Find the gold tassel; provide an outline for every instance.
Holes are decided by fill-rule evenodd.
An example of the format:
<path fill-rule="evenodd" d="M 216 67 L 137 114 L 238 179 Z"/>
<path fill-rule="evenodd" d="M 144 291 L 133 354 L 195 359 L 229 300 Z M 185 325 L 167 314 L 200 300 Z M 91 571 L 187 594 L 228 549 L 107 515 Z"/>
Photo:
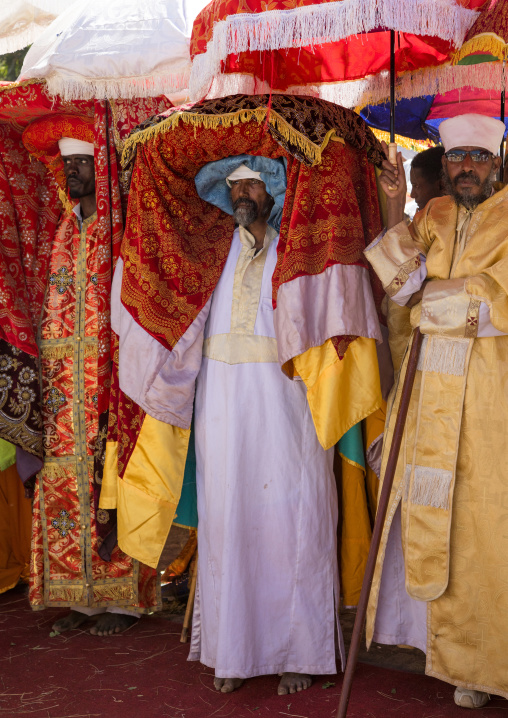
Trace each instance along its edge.
<path fill-rule="evenodd" d="M 83 589 L 80 587 L 50 587 L 49 592 L 49 598 L 48 603 L 56 602 L 63 603 L 61 602 L 76 604 L 82 604 L 83 600 Z"/>
<path fill-rule="evenodd" d="M 226 128 L 251 121 L 255 121 L 261 124 L 266 118 L 268 108 L 264 107 L 258 108 L 241 110 L 231 113 L 216 115 L 207 115 L 182 111 L 177 111 L 158 124 L 137 133 L 126 140 L 122 156 L 122 165 L 124 166 L 128 163 L 134 149 L 139 144 L 144 144 L 158 135 L 174 130 L 181 121 L 187 124 L 215 131 L 220 125 Z M 268 117 L 268 121 L 282 136 L 286 141 L 296 146 L 302 151 L 313 166 L 321 162 L 321 156 L 331 137 L 335 135 L 335 129 L 329 130 L 320 146 L 315 144 L 301 133 L 294 129 L 287 121 L 271 108 Z"/>
<path fill-rule="evenodd" d="M 131 582 L 128 585 L 94 586 L 93 591 L 94 603 L 102 603 L 105 599 L 113 601 L 125 601 L 131 603 L 136 602 Z"/>

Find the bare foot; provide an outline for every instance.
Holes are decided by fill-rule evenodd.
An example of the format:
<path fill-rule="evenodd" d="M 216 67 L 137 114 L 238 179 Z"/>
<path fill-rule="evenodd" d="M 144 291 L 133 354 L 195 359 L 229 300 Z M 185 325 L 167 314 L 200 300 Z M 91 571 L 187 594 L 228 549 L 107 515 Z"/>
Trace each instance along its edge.
<path fill-rule="evenodd" d="M 104 636 L 116 634 L 124 631 L 137 622 L 138 617 L 124 614 L 119 614 L 108 612 L 104 612 L 106 613 L 100 614 L 95 625 L 90 630 L 90 634 L 95 635 Z"/>
<path fill-rule="evenodd" d="M 287 672 L 289 673 L 283 673 L 278 688 L 278 695 L 282 695 L 293 694 L 309 688 L 312 683 L 312 679 L 311 675 Z"/>
<path fill-rule="evenodd" d="M 224 678 L 214 677 L 214 686 L 216 690 L 225 693 L 230 693 L 234 691 L 240 687 L 244 683 L 244 679 L 236 678 Z"/>
<path fill-rule="evenodd" d="M 72 611 L 62 618 L 58 620 L 53 624 L 52 629 L 55 632 L 60 633 L 77 628 L 88 619 L 88 616 L 84 613 L 77 611 L 72 610 Z"/>

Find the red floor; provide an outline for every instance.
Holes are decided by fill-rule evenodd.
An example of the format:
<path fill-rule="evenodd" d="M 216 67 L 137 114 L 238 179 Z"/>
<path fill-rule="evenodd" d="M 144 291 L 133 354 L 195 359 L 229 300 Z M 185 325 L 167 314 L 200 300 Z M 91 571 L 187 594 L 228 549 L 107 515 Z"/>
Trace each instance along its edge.
<path fill-rule="evenodd" d="M 282 698 L 276 695 L 277 677 L 252 678 L 237 692 L 228 696 L 215 692 L 212 685 L 212 671 L 199 664 L 186 662 L 188 647 L 179 642 L 180 626 L 156 617 L 143 618 L 141 624 L 121 635 L 109 638 L 95 637 L 80 629 L 58 636 L 50 637 L 52 623 L 61 610 L 33 612 L 29 609 L 25 595 L 17 590 L 0 595 L 0 718 L 31 715 L 35 718 L 232 718 L 288 718 L 334 718 L 337 709 L 342 677 L 320 677 L 307 692 Z M 453 705 L 453 687 L 427 677 L 360 664 L 357 671 L 348 718 L 465 718 L 469 713 Z M 473 714 L 479 718 L 508 717 L 508 702 L 498 699 Z"/>

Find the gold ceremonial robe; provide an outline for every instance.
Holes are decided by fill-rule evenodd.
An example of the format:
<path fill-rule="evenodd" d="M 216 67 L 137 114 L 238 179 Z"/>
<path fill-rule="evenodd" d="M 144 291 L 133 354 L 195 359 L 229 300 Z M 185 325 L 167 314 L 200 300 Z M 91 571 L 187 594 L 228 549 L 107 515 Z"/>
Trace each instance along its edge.
<path fill-rule="evenodd" d="M 457 206 L 449 196 L 431 201 L 408 228 L 401 222 L 365 251 L 390 297 L 400 292 L 425 255 L 429 281 L 422 302 L 411 310 L 411 325 L 419 326 L 424 338 L 374 578 L 368 614 L 367 640 L 370 645 L 374 631 L 383 566 L 390 529 L 399 505 L 405 570 L 405 588 L 410 597 L 427 603 L 426 673 L 455 685 L 508 697 L 508 454 L 506 450 L 508 427 L 508 336 L 477 336 L 481 302 L 487 305 L 494 330 L 508 334 L 508 188 L 502 189 L 471 212 Z M 390 400 L 382 468 L 383 475 L 409 356 L 406 350 Z M 408 310 L 394 306 L 398 327 L 409 326 L 401 315 Z M 400 350 L 401 334 L 395 342 Z"/>

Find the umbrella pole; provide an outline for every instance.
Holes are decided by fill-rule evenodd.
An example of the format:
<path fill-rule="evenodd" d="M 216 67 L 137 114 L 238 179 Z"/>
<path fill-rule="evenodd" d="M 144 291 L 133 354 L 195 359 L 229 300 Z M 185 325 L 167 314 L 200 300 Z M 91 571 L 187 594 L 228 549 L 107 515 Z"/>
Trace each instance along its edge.
<path fill-rule="evenodd" d="M 391 164 L 395 166 L 397 165 L 397 146 L 395 142 L 395 31 L 390 29 L 390 133 L 389 156 L 388 158 Z"/>
<path fill-rule="evenodd" d="M 418 361 L 423 336 L 417 327 L 414 332 L 406 373 L 402 389 L 400 403 L 396 421 L 374 525 L 368 557 L 350 645 L 339 705 L 336 718 L 346 718 L 347 711 L 355 668 L 357 663 L 360 645 L 366 618 L 367 609 L 376 562 L 396 468 Z"/>
<path fill-rule="evenodd" d="M 503 60 L 502 85 L 501 97 L 500 118 L 504 124 L 505 118 L 505 72 L 506 60 Z M 500 151 L 501 162 L 500 173 L 500 177 L 501 181 L 504 181 L 504 144 L 505 146 L 504 135 L 501 142 Z"/>

